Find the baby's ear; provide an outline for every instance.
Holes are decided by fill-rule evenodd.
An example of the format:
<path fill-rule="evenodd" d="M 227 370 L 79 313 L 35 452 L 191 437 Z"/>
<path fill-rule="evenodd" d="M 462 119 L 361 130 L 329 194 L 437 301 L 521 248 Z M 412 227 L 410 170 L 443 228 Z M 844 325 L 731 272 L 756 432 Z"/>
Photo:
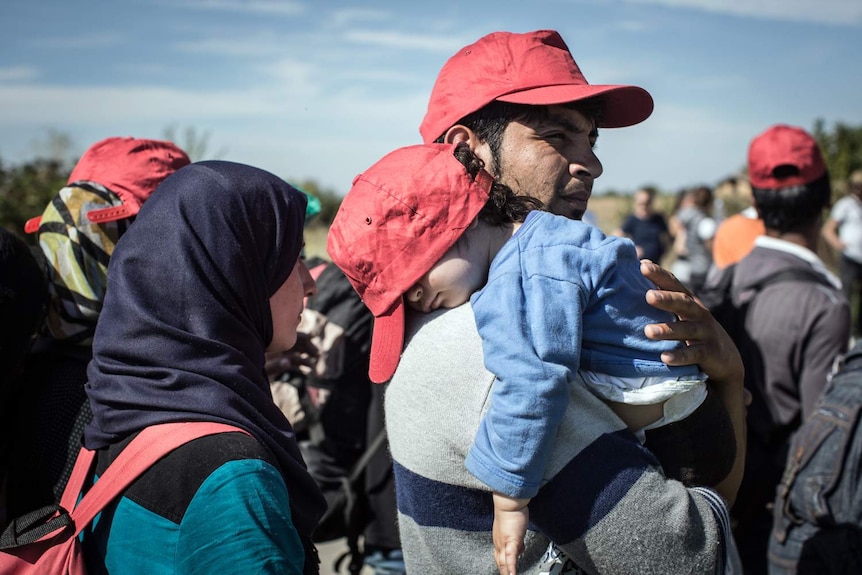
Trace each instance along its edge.
<path fill-rule="evenodd" d="M 473 219 L 469 225 L 466 229 L 468 230 L 476 228 L 479 224 L 479 217 L 477 216 L 473 218 Z"/>

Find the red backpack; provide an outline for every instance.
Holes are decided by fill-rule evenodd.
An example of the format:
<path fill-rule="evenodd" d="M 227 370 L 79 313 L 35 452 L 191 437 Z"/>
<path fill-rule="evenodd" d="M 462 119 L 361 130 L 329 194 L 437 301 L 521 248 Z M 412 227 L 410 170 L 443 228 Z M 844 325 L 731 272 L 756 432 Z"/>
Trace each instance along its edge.
<path fill-rule="evenodd" d="M 209 422 L 180 422 L 156 425 L 146 428 L 126 447 L 82 498 L 78 499 L 91 472 L 96 453 L 82 447 L 59 504 L 40 509 L 13 520 L 0 537 L 0 575 L 83 575 L 87 573 L 79 538 L 80 534 L 104 508 L 115 499 L 145 471 L 157 461 L 178 447 L 196 438 L 224 432 L 246 432 L 231 425 Z"/>

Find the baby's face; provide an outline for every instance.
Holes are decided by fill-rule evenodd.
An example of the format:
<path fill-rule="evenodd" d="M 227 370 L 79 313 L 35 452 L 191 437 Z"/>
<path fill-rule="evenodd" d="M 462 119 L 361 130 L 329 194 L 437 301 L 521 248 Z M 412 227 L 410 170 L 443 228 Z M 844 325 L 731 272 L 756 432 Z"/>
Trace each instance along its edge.
<path fill-rule="evenodd" d="M 483 224 L 468 229 L 432 268 L 412 287 L 405 294 L 405 300 L 410 307 L 418 311 L 426 313 L 439 308 L 454 308 L 468 301 L 471 295 L 485 284 L 490 264 L 487 242 L 482 241 L 483 236 L 480 231 Z"/>

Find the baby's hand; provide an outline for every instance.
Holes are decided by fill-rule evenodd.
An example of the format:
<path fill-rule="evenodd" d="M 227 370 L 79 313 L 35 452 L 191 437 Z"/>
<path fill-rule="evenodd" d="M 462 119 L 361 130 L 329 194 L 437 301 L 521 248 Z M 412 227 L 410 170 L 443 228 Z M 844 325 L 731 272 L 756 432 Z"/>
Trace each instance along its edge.
<path fill-rule="evenodd" d="M 495 559 L 500 575 L 517 575 L 517 558 L 524 550 L 524 537 L 526 533 L 529 520 L 528 499 L 515 499 L 499 493 L 493 493 L 494 507 L 493 538 L 495 549 Z"/>

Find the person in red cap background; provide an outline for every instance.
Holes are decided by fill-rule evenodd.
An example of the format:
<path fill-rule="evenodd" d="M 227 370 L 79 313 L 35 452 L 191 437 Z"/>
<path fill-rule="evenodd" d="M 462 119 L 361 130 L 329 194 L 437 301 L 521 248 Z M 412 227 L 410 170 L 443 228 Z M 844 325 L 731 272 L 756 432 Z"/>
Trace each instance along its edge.
<path fill-rule="evenodd" d="M 46 316 L 28 362 L 16 408 L 15 436 L 12 441 L 12 463 L 9 478 L 9 516 L 17 516 L 59 500 L 78 451 L 82 432 L 91 415 L 84 391 L 87 365 L 92 356 L 92 339 L 105 295 L 108 263 L 117 242 L 126 231 L 143 204 L 165 178 L 190 162 L 189 156 L 172 142 L 128 137 L 110 137 L 96 143 L 86 150 L 71 172 L 66 187 L 59 190 L 42 214 L 27 222 L 25 231 L 38 232 L 39 244 L 45 260 L 50 295 Z"/>
<path fill-rule="evenodd" d="M 463 48 L 446 63 L 437 79 L 420 132 L 425 142 L 466 143 L 498 181 L 517 193 L 538 199 L 549 212 L 579 220 L 585 212 L 595 178 L 603 171 L 593 150 L 599 127 L 624 127 L 645 120 L 653 109 L 652 97 L 641 87 L 587 84 L 563 39 L 554 31 L 544 30 L 523 34 L 496 31 Z M 587 392 L 569 401 L 540 491 L 530 504 L 531 526 L 518 567 L 520 572 L 538 572 L 550 540 L 562 546 L 579 567 L 590 572 L 621 573 L 666 572 L 724 572 L 727 547 L 722 531 L 726 507 L 720 495 L 711 489 L 687 488 L 665 477 L 656 462 L 605 404 Z M 454 309 L 406 317 L 405 349 L 386 391 L 386 420 L 396 479 L 401 537 L 408 573 L 505 573 L 505 561 L 494 562 L 492 493 L 463 467 L 495 378 L 483 367 L 482 345 L 469 304 Z M 650 338 L 687 341 L 688 345 L 661 356 L 669 365 L 700 365 L 731 416 L 737 448 L 744 451 L 742 365 L 733 343 L 705 308 L 683 291 L 681 285 L 656 265 L 644 263 L 641 269 L 660 289 L 647 292 L 648 303 L 677 315 L 684 321 L 650 325 L 646 331 Z M 737 465 L 725 483 L 728 495 L 735 493 L 742 469 Z M 384 316 L 398 311 L 378 310 Z"/>
<path fill-rule="evenodd" d="M 734 266 L 710 277 L 709 286 L 721 283 L 725 274 L 731 274 L 730 291 L 734 304 L 748 303 L 743 332 L 735 336 L 745 367 L 745 385 L 753 397 L 747 414 L 748 448 L 744 478 L 732 513 L 736 522 L 735 535 L 746 575 L 767 573 L 767 544 L 773 519 L 770 508 L 785 464 L 790 436 L 811 413 L 827 382 L 835 359 L 847 350 L 850 333 L 850 310 L 839 281 L 816 254 L 825 209 L 830 206 L 831 188 L 826 165 L 816 140 L 801 128 L 781 124 L 772 126 L 751 140 L 748 152 L 748 171 L 756 208 L 766 232 L 755 239 L 753 250 Z M 762 281 L 788 271 L 813 275 L 812 279 L 777 282 L 758 288 Z"/>

